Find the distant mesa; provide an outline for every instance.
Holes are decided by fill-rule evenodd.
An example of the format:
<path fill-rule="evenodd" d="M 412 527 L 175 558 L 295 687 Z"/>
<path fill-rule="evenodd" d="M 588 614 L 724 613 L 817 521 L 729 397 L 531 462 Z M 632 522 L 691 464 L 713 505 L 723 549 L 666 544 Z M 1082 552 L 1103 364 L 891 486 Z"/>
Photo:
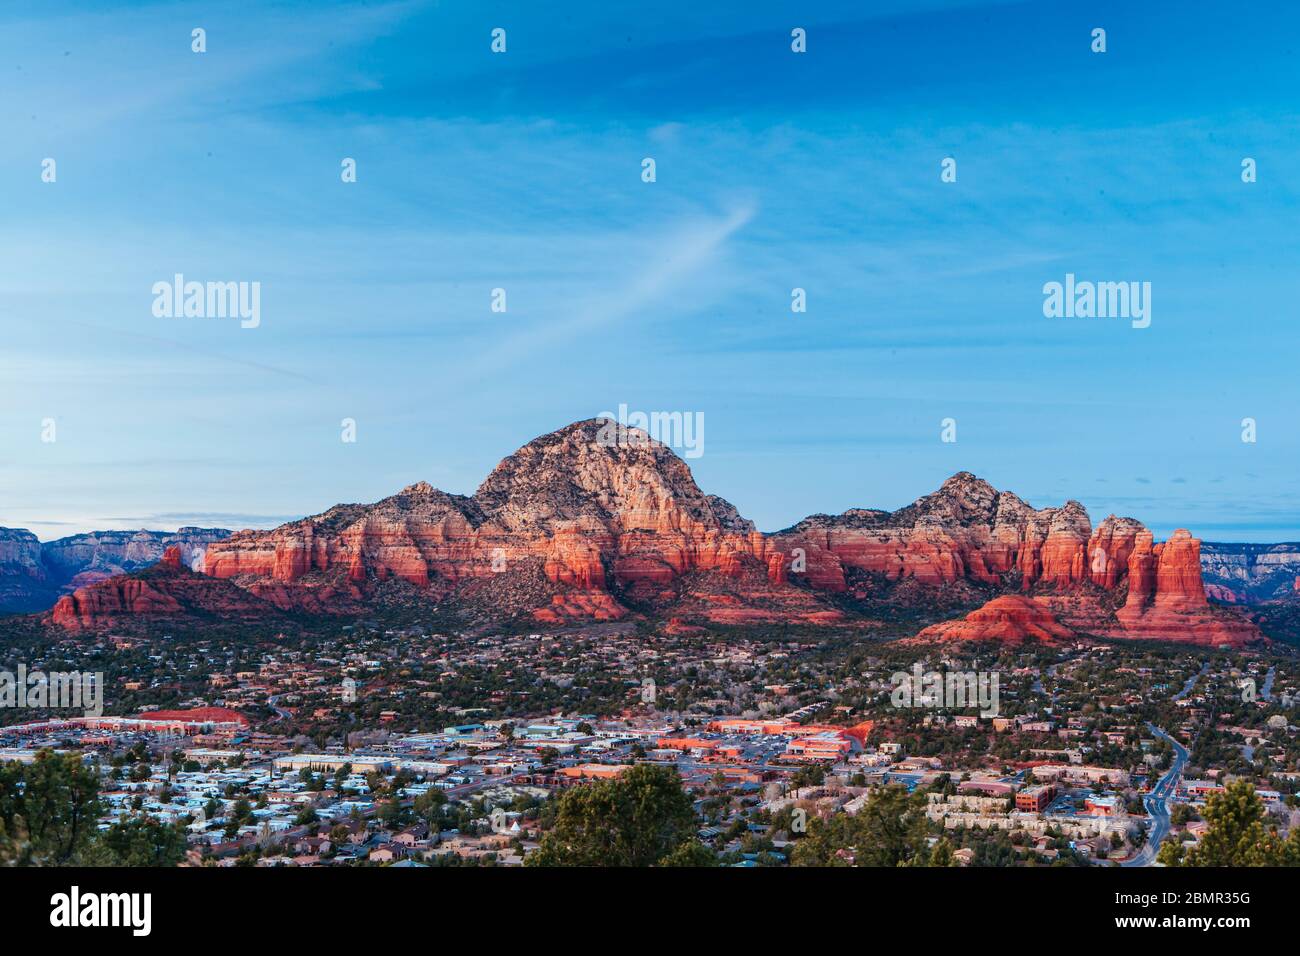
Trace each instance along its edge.
<path fill-rule="evenodd" d="M 1284 543 L 1274 544 L 1205 542 L 1201 551 L 1201 562 L 1209 598 L 1227 603 L 1254 604 L 1269 602 L 1295 602 L 1300 596 L 1300 543 Z"/>
<path fill-rule="evenodd" d="M 116 576 L 77 589 L 71 594 L 61 597 L 49 613 L 50 623 L 71 629 L 100 628 L 162 620 L 185 619 L 200 621 L 240 621 L 273 620 L 281 615 L 276 608 L 247 591 L 225 582 L 217 581 L 186 567 L 180 546 L 167 547 L 160 562 L 144 570 Z"/>
<path fill-rule="evenodd" d="M 63 595 L 89 584 L 152 565 L 161 559 L 167 547 L 179 547 L 182 561 L 191 567 L 201 567 L 204 551 L 209 543 L 229 537 L 229 530 L 191 527 L 183 527 L 175 532 L 147 531 L 98 531 L 75 535 L 43 543 L 28 530 L 0 528 L 0 613 L 23 613 L 47 610 Z"/>

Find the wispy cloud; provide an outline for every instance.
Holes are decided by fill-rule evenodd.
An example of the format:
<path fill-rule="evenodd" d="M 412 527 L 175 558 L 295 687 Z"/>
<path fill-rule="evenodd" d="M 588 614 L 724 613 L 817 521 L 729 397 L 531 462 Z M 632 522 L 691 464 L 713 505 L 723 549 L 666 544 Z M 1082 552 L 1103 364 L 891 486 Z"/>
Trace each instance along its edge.
<path fill-rule="evenodd" d="M 515 333 L 505 332 L 504 339 L 441 379 L 442 387 L 455 390 L 504 372 L 524 361 L 534 361 L 543 354 L 561 363 L 564 357 L 557 349 L 614 347 L 616 343 L 645 333 L 633 325 L 652 306 L 663 305 L 684 282 L 715 266 L 725 243 L 755 217 L 756 207 L 752 202 L 736 206 L 721 216 L 700 220 L 666 231 L 652 239 L 628 236 L 623 251 L 626 260 L 637 264 L 631 272 L 611 287 L 591 296 L 574 289 L 571 298 L 549 303 L 548 311 L 558 317 Z M 498 316 L 493 320 L 508 328 L 509 314 Z"/>

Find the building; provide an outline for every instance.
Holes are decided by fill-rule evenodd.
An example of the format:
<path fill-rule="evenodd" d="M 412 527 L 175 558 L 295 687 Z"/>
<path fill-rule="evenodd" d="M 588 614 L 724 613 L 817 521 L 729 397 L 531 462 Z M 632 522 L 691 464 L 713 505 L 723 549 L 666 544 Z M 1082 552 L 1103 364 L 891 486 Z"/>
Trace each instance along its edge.
<path fill-rule="evenodd" d="M 699 751 L 706 752 L 714 750 L 717 745 L 714 741 L 684 737 L 680 738 L 664 737 L 657 741 L 657 747 L 688 752 L 695 752 Z"/>
<path fill-rule="evenodd" d="M 790 742 L 783 755 L 783 759 L 798 761 L 837 761 L 845 758 L 852 752 L 853 746 L 851 740 L 839 733 L 825 732 L 795 739 Z"/>
<path fill-rule="evenodd" d="M 558 776 L 573 781 L 588 779 L 609 779 L 617 776 L 625 770 L 629 769 L 629 765 L 619 764 L 582 764 L 563 768 L 558 771 Z"/>
<path fill-rule="evenodd" d="M 1050 805 L 1055 795 L 1055 788 L 1051 785 L 1040 785 L 1023 788 L 1017 793 L 1015 799 L 1015 806 L 1017 810 L 1042 813 Z"/>
<path fill-rule="evenodd" d="M 1061 781 L 1069 784 L 1090 786 L 1100 784 L 1121 788 L 1128 786 L 1130 782 L 1128 772 L 1120 769 L 1070 765 L 1048 764 L 1033 768 L 1033 775 L 1036 780 L 1049 781 Z"/>
<path fill-rule="evenodd" d="M 350 765 L 354 773 L 363 774 L 378 772 L 389 772 L 393 765 L 392 757 L 355 754 L 294 754 L 276 758 L 273 762 L 274 769 L 279 772 L 297 773 L 304 769 L 315 771 L 335 772 L 344 767 Z"/>
<path fill-rule="evenodd" d="M 959 793 L 974 793 L 1001 799 L 1011 799 L 1013 792 L 1013 788 L 1011 784 L 992 779 L 974 779 L 960 782 L 957 788 Z"/>
<path fill-rule="evenodd" d="M 1119 797 L 1109 796 L 1099 796 L 1093 795 L 1085 798 L 1084 811 L 1088 815 L 1110 817 L 1119 815 L 1124 809 Z"/>

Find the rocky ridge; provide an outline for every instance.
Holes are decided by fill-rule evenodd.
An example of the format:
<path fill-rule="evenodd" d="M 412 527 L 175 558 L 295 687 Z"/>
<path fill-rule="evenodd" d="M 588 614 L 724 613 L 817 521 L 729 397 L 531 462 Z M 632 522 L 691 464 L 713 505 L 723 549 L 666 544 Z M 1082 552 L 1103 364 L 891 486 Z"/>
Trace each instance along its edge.
<path fill-rule="evenodd" d="M 724 500 L 701 492 L 683 459 L 641 432 L 590 419 L 539 437 L 500 462 L 472 496 L 450 495 L 420 481 L 373 505 L 346 504 L 269 531 L 244 531 L 206 545 L 203 572 L 283 610 L 350 614 L 366 606 L 386 582 L 396 582 L 431 601 L 470 604 L 489 617 L 523 613 L 544 624 L 617 619 L 630 615 L 717 624 L 870 623 L 871 614 L 907 604 L 938 613 L 952 601 L 966 608 L 1012 594 L 1034 599 L 1034 604 L 1000 601 L 967 618 L 969 632 L 1058 640 L 1061 629 L 1098 636 L 1238 644 L 1257 638 L 1259 632 L 1233 611 L 1209 606 L 1200 577 L 1199 542 L 1184 530 L 1159 545 L 1140 521 L 1111 515 L 1094 529 L 1078 501 L 1040 510 L 964 471 L 951 477 L 936 491 L 895 512 L 857 508 L 838 516 L 814 515 L 775 535 L 763 535 Z M 94 626 L 93 615 L 76 617 L 79 626 Z"/>
<path fill-rule="evenodd" d="M 159 561 L 167 548 L 174 545 L 180 548 L 183 560 L 191 567 L 200 568 L 207 543 L 228 537 L 230 532 L 223 529 L 183 527 L 174 532 L 148 531 L 98 531 L 70 536 L 42 543 L 31 532 L 24 529 L 0 528 L 0 613 L 40 611 L 49 608 L 60 595 L 97 581 L 147 567 Z"/>
<path fill-rule="evenodd" d="M 275 619 L 277 610 L 244 590 L 224 582 L 216 581 L 189 568 L 184 561 L 181 546 L 173 545 L 166 549 L 161 561 L 145 570 L 116 576 L 80 588 L 58 600 L 49 614 L 51 623 L 67 628 L 91 628 L 122 623 L 183 618 L 191 620 L 246 621 Z"/>

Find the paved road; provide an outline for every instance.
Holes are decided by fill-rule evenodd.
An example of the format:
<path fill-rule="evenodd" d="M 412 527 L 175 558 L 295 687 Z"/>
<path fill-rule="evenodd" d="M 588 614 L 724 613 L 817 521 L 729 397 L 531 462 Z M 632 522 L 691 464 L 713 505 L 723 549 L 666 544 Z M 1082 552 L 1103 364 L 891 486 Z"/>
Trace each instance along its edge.
<path fill-rule="evenodd" d="M 1139 854 L 1119 865 L 1124 866 L 1143 867 L 1153 865 L 1161 843 L 1170 830 L 1170 820 L 1168 804 L 1189 757 L 1188 750 L 1163 730 L 1148 722 L 1148 727 L 1154 735 L 1169 742 L 1173 747 L 1175 756 L 1170 768 L 1160 779 L 1152 790 L 1143 797 L 1144 805 L 1152 822 L 1147 841 Z M 1180 700 L 1189 695 L 1199 679 L 1208 672 L 1210 664 L 1207 660 L 1198 672 L 1188 679 L 1181 691 L 1173 695 L 1173 700 Z M 1271 677 L 1265 683 L 1271 691 Z"/>
<path fill-rule="evenodd" d="M 1152 822 L 1147 840 L 1140 853 L 1119 865 L 1127 867 L 1143 867 L 1153 865 L 1161 843 L 1170 830 L 1168 800 L 1176 788 L 1178 780 L 1189 758 L 1188 750 L 1164 731 L 1149 723 L 1148 728 L 1156 736 L 1169 742 L 1173 747 L 1175 756 L 1170 768 L 1160 779 L 1150 793 L 1144 795 L 1144 805 Z M 1195 677 L 1188 685 L 1195 682 Z"/>
<path fill-rule="evenodd" d="M 1187 680 L 1182 690 L 1171 698 L 1176 701 L 1185 698 L 1192 690 L 1199 679 L 1208 672 L 1210 664 L 1207 660 L 1198 672 Z"/>

